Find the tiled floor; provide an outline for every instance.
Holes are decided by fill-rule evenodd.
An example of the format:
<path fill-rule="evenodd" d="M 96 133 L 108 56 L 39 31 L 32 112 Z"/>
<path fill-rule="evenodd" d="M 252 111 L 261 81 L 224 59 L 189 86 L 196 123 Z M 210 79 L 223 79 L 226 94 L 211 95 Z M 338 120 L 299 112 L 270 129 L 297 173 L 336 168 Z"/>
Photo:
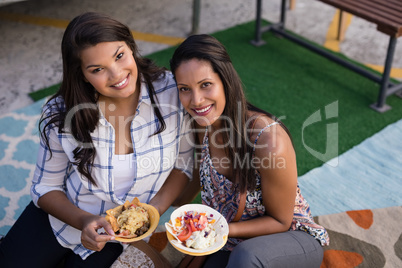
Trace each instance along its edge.
<path fill-rule="evenodd" d="M 0 6 L 0 114 L 29 105 L 32 101 L 27 94 L 59 82 L 61 78 L 61 70 L 60 41 L 66 24 L 75 16 L 85 11 L 99 11 L 109 14 L 127 24 L 132 30 L 144 33 L 173 37 L 185 38 L 191 30 L 192 8 L 192 0 L 128 0 L 110 1 L 72 0 L 68 1 L 58 0 L 28 0 Z M 347 30 L 345 41 L 338 45 L 341 52 L 360 62 L 377 65 L 383 65 L 389 37 L 376 31 L 376 26 L 358 18 L 353 18 L 351 23 Z M 286 25 L 288 29 L 322 45 L 328 42 L 331 23 L 334 17 L 336 10 L 316 0 L 296 0 L 296 8 L 288 12 Z M 255 1 L 251 0 L 202 0 L 199 33 L 210 33 L 242 23 L 253 20 L 255 16 Z M 280 0 L 263 1 L 263 18 L 272 21 L 278 21 Z M 137 37 L 138 43 L 143 55 L 166 48 L 167 44 L 143 41 Z M 398 44 L 393 66 L 399 71 L 402 66 L 402 45 Z"/>

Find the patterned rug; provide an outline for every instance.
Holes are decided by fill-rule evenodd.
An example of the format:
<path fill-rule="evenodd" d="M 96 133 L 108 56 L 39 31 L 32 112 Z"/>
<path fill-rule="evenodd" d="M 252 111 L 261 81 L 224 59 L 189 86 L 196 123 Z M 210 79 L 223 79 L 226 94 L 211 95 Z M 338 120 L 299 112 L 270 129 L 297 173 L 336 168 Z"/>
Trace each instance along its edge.
<path fill-rule="evenodd" d="M 373 268 L 386 267 L 393 268 L 402 267 L 402 230 L 401 226 L 402 218 L 402 206 L 379 209 L 350 211 L 317 217 L 316 221 L 326 227 L 329 232 L 330 240 L 330 245 L 325 247 L 324 258 L 321 268 L 337 268 L 346 267 Z"/>
<path fill-rule="evenodd" d="M 45 101 L 38 101 L 28 107 L 0 116 L 0 234 L 5 235 L 22 212 L 26 206 L 31 200 L 29 193 L 34 170 L 36 162 L 37 150 L 39 147 L 38 122 L 42 105 Z"/>

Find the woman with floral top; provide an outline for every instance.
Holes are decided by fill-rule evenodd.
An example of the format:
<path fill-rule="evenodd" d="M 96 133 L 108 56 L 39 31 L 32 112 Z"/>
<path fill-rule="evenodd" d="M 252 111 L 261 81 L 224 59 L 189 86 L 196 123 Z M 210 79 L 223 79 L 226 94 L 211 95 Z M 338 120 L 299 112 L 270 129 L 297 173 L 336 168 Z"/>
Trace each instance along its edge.
<path fill-rule="evenodd" d="M 198 143 L 198 154 L 197 166 L 201 189 L 202 203 L 214 208 L 224 216 L 229 224 L 229 238 L 223 249 L 207 257 L 203 267 L 319 267 L 323 258 L 323 246 L 329 243 L 328 235 L 325 229 L 313 221 L 308 204 L 301 194 L 297 179 L 296 157 L 289 131 L 281 122 L 272 115 L 255 107 L 246 101 L 240 79 L 225 48 L 218 40 L 208 35 L 195 35 L 189 37 L 176 49 L 170 63 L 179 91 L 179 97 L 184 107 L 192 117 Z"/>

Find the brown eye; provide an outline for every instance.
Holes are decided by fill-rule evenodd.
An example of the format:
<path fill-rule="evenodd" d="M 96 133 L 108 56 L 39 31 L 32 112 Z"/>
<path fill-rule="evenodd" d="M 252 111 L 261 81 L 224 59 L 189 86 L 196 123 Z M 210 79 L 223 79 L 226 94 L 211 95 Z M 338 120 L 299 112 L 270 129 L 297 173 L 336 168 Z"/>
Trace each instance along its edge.
<path fill-rule="evenodd" d="M 123 57 L 124 53 L 119 53 L 116 57 L 117 60 Z"/>
<path fill-rule="evenodd" d="M 211 85 L 211 83 L 210 82 L 206 82 L 202 84 L 202 87 L 207 87 Z"/>
<path fill-rule="evenodd" d="M 179 91 L 184 92 L 190 91 L 189 90 L 189 88 L 185 87 L 181 87 L 180 86 Z"/>
<path fill-rule="evenodd" d="M 97 68 L 93 70 L 92 69 L 92 73 L 97 73 L 101 71 L 103 69 L 101 68 Z"/>

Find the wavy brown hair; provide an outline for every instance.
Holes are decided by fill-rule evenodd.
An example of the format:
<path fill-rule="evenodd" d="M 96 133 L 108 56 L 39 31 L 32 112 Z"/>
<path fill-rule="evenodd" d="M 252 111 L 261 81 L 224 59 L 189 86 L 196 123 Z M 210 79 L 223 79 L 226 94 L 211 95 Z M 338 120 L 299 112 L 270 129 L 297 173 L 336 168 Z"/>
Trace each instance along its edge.
<path fill-rule="evenodd" d="M 80 173 L 96 186 L 96 181 L 91 175 L 91 170 L 96 152 L 90 133 L 94 131 L 98 123 L 100 113 L 96 104 L 98 99 L 96 91 L 90 83 L 85 82 L 81 67 L 81 61 L 80 54 L 82 50 L 96 45 L 103 42 L 107 42 L 124 41 L 132 51 L 138 70 L 137 90 L 139 90 L 140 80 L 141 78 L 145 81 L 154 111 L 159 121 L 159 127 L 154 134 L 162 132 L 166 127 L 162 116 L 156 104 L 156 99 L 155 92 L 152 82 L 162 77 L 165 73 L 166 68 L 162 68 L 157 66 L 149 59 L 141 57 L 136 44 L 129 28 L 120 22 L 104 14 L 93 12 L 88 12 L 74 18 L 69 24 L 66 29 L 63 36 L 61 47 L 63 66 L 63 77 L 61 85 L 57 93 L 50 98 L 49 102 L 54 99 L 62 98 L 64 103 L 63 107 L 57 100 L 55 106 L 51 107 L 44 111 L 41 117 L 39 125 L 42 137 L 50 151 L 49 140 L 46 134 L 49 129 L 53 127 L 58 127 L 60 133 L 65 133 L 65 123 L 69 123 L 69 130 L 76 141 L 81 144 L 73 151 L 75 163 Z M 74 115 L 69 122 L 65 122 L 69 111 L 74 111 Z M 73 110 L 84 105 L 90 108 Z M 82 144 L 86 144 L 91 146 L 82 146 Z"/>
<path fill-rule="evenodd" d="M 254 106 L 247 101 L 244 94 L 243 84 L 238 74 L 233 65 L 230 57 L 224 45 L 215 38 L 209 35 L 204 34 L 189 36 L 175 51 L 170 62 L 170 67 L 173 75 L 181 63 L 193 59 L 203 60 L 209 62 L 214 72 L 219 75 L 223 85 L 226 103 L 223 113 L 221 117 L 231 119 L 230 125 L 227 120 L 222 120 L 223 125 L 221 129 L 231 129 L 234 133 L 232 138 L 228 132 L 223 132 L 223 144 L 231 144 L 231 146 L 225 146 L 226 153 L 232 163 L 233 171 L 233 178 L 239 182 L 240 191 L 243 192 L 255 189 L 256 183 L 256 179 L 252 163 L 253 143 L 249 141 L 248 128 L 253 118 L 248 118 L 249 111 L 265 114 L 280 124 L 290 136 L 289 132 L 282 122 L 281 122 L 273 115 L 265 111 Z M 236 155 L 242 161 L 245 159 L 249 162 L 242 165 L 236 165 Z M 229 142 L 231 140 L 236 142 Z"/>

